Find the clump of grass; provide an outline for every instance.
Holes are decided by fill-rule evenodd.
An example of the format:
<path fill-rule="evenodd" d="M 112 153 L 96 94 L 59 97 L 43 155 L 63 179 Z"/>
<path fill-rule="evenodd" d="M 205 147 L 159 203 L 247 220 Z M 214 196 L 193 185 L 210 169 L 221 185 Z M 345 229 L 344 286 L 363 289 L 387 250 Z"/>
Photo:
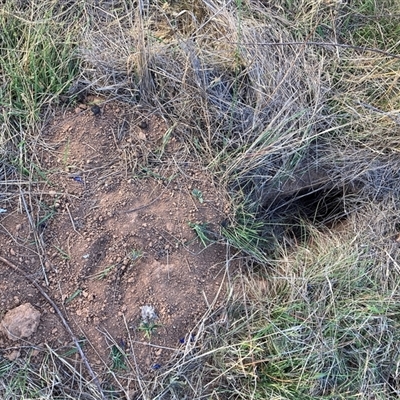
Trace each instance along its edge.
<path fill-rule="evenodd" d="M 399 337 L 398 305 L 395 287 L 389 288 L 380 275 L 381 266 L 370 256 L 370 249 L 362 246 L 366 231 L 360 232 L 355 241 L 352 233 L 320 232 L 315 229 L 309 242 L 292 251 L 282 248 L 280 258 L 265 265 L 245 263 L 251 274 L 237 275 L 232 292 L 233 296 L 228 302 L 224 319 L 209 315 L 194 344 L 187 349 L 187 357 L 181 356 L 172 367 L 158 378 L 164 393 L 172 393 L 176 396 L 207 396 L 223 397 L 227 395 L 242 399 L 274 398 L 299 399 L 357 398 L 374 396 L 381 399 L 396 398 L 399 361 L 399 350 L 397 344 Z M 399 282 L 399 271 L 384 279 Z M 188 379 L 191 384 L 190 388 L 185 383 Z M 193 358 L 193 348 L 197 349 Z"/>
<path fill-rule="evenodd" d="M 3 33 L 0 52 L 0 61 L 3 67 L 1 72 L 4 83 L 0 94 L 1 106 L 0 122 L 7 124 L 9 137 L 14 137 L 20 145 L 29 146 L 28 136 L 21 135 L 30 133 L 29 128 L 34 128 L 39 121 L 39 117 L 45 104 L 57 101 L 60 94 L 68 89 L 78 72 L 79 65 L 78 60 L 74 53 L 76 46 L 73 29 L 64 29 L 69 20 L 63 19 L 71 10 L 61 10 L 57 1 L 49 1 L 39 4 L 34 2 L 24 8 L 20 8 L 17 2 L 7 0 L 0 10 L 0 26 Z M 18 128 L 24 128 L 16 137 Z"/>
<path fill-rule="evenodd" d="M 284 251 L 285 257 L 269 270 L 248 278 L 246 285 L 247 311 L 242 317 L 232 309 L 236 317 L 233 323 L 238 329 L 232 331 L 231 341 L 225 337 L 226 346 L 222 351 L 225 357 L 225 375 L 243 376 L 242 385 L 234 384 L 236 388 L 241 387 L 240 398 L 247 398 L 256 385 L 256 393 L 263 398 L 278 396 L 285 398 L 328 398 L 336 395 L 354 399 L 359 393 L 379 395 L 379 398 L 390 398 L 393 389 L 388 382 L 388 377 L 397 375 L 396 369 L 398 354 L 396 343 L 398 334 L 397 307 L 394 290 L 382 289 L 382 281 L 374 274 L 380 269 L 370 257 L 368 251 L 356 246 L 345 237 L 314 232 L 312 244 L 300 248 L 290 254 Z"/>
<path fill-rule="evenodd" d="M 209 224 L 205 223 L 195 222 L 196 223 L 190 222 L 189 221 L 189 225 L 193 230 L 196 233 L 197 237 L 200 241 L 204 247 L 206 247 L 210 244 L 214 242 L 216 241 L 210 237 L 212 232 L 209 229 Z"/>
<path fill-rule="evenodd" d="M 232 246 L 249 255 L 260 262 L 267 262 L 267 251 L 273 251 L 276 245 L 276 238 L 272 235 L 268 237 L 264 235 L 265 229 L 265 224 L 261 221 L 256 219 L 255 214 L 250 213 L 250 210 L 245 207 L 241 206 L 236 211 L 233 222 L 226 221 L 221 228 L 221 234 L 228 242 Z"/>
<path fill-rule="evenodd" d="M 128 366 L 126 364 L 125 360 L 126 356 L 120 346 L 116 346 L 115 344 L 111 346 L 111 352 L 110 356 L 112 363 L 111 369 L 116 371 L 121 370 L 128 370 Z"/>
<path fill-rule="evenodd" d="M 85 396 L 89 399 L 93 400 L 101 398 L 100 394 L 96 390 L 92 385 L 83 375 L 81 371 L 65 358 L 60 357 L 54 349 L 46 348 L 36 348 L 35 351 L 39 350 L 39 357 L 33 358 L 29 348 L 28 347 L 22 351 L 21 357 L 13 361 L 9 361 L 3 358 L 0 361 L 0 392 L 3 399 L 28 398 L 34 399 L 47 398 L 58 398 L 71 399 L 78 398 L 82 395 L 83 387 L 86 392 Z"/>

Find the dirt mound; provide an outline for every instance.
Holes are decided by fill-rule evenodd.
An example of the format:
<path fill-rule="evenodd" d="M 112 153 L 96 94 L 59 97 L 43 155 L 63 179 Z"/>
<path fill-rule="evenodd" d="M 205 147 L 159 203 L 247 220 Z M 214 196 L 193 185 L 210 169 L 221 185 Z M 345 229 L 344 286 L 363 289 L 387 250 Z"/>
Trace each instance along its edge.
<path fill-rule="evenodd" d="M 57 114 L 48 125 L 42 136 L 47 147 L 42 153 L 43 183 L 36 186 L 40 200 L 36 206 L 30 205 L 36 231 L 45 245 L 43 261 L 49 285 L 44 288 L 64 312 L 73 330 L 81 339 L 93 364 L 110 363 L 111 342 L 119 343 L 127 353 L 134 352 L 139 367 L 148 370 L 155 365 L 162 365 L 189 334 L 206 311 L 216 304 L 216 297 L 224 276 L 225 248 L 219 241 L 219 224 L 224 218 L 224 204 L 207 173 L 188 152 L 160 117 L 142 112 L 126 104 L 108 103 L 90 97 L 87 104 Z M 35 288 L 30 287 L 27 281 L 1 265 L 2 285 L 1 307 L 4 312 L 28 300 L 42 312 L 41 325 L 31 342 L 38 344 L 48 343 L 54 348 L 70 345 L 70 339 L 52 310 Z M 38 257 L 30 242 L 35 236 L 26 218 L 17 209 L 2 215 L 1 240 L 7 244 L 0 249 L 1 255 L 44 282 Z M 141 320 L 141 306 L 153 306 L 158 318 L 151 327 Z M 134 348 L 126 348 L 127 342 L 135 343 Z"/>

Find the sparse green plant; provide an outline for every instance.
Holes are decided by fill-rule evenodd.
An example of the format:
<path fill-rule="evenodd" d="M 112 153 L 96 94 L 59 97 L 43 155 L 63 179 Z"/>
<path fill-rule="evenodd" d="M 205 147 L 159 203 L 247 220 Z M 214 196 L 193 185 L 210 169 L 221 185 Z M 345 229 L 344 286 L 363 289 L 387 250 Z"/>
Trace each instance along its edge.
<path fill-rule="evenodd" d="M 203 245 L 205 247 L 206 247 L 210 244 L 215 242 L 215 240 L 210 237 L 210 233 L 207 223 L 203 223 L 195 222 L 196 223 L 189 222 L 189 225 L 193 230 L 196 234 L 198 238 Z"/>
<path fill-rule="evenodd" d="M 73 300 L 82 293 L 82 289 L 77 289 L 71 296 L 66 299 L 64 303 L 67 304 Z"/>
<path fill-rule="evenodd" d="M 68 170 L 68 164 L 70 153 L 70 141 L 68 137 L 67 140 L 63 153 L 63 157 L 62 160 L 63 166 L 66 171 Z"/>
<path fill-rule="evenodd" d="M 112 364 L 111 369 L 114 371 L 124 370 L 128 370 L 128 367 L 125 361 L 126 356 L 123 351 L 120 347 L 114 344 L 111 347 L 111 352 L 110 356 Z"/>
<path fill-rule="evenodd" d="M 142 167 L 139 173 L 135 175 L 135 177 L 140 178 L 146 178 L 150 177 L 160 181 L 171 182 L 177 176 L 174 174 L 170 175 L 172 176 L 166 177 L 164 176 L 156 172 L 155 172 L 150 168 L 143 166 Z"/>
<path fill-rule="evenodd" d="M 129 253 L 129 255 L 128 256 L 131 261 L 135 262 L 143 256 L 143 252 L 140 250 L 132 249 Z"/>
<path fill-rule="evenodd" d="M 153 321 L 146 321 L 148 322 L 142 321 L 139 325 L 138 330 L 139 328 L 139 331 L 143 332 L 145 336 L 149 341 L 153 335 L 156 333 L 157 329 L 157 328 L 161 327 L 161 325 L 156 323 Z"/>
<path fill-rule="evenodd" d="M 92 276 L 94 278 L 92 279 L 101 280 L 105 278 L 109 275 L 111 271 L 113 271 L 117 264 L 113 264 L 109 266 L 100 271 Z"/>
<path fill-rule="evenodd" d="M 75 347 L 71 347 L 71 348 L 61 353 L 61 357 L 66 358 L 72 357 L 78 353 L 78 349 Z M 86 343 L 88 342 L 87 338 L 83 337 L 80 337 L 78 340 L 78 344 L 81 348 L 85 347 Z"/>
<path fill-rule="evenodd" d="M 172 134 L 177 124 L 172 125 L 174 126 L 169 127 L 165 133 L 162 138 L 162 142 L 160 147 L 157 151 L 158 157 L 161 158 L 164 154 L 167 146 L 170 141 L 171 137 Z"/>
<path fill-rule="evenodd" d="M 200 190 L 195 188 L 195 189 L 192 190 L 192 195 L 202 204 L 204 201 L 203 195 L 201 191 Z"/>
<path fill-rule="evenodd" d="M 62 259 L 67 261 L 71 259 L 71 257 L 69 253 L 62 249 L 62 248 L 55 245 L 52 246 L 59 252 L 60 256 Z"/>
<path fill-rule="evenodd" d="M 44 214 L 38 222 L 37 225 L 39 228 L 43 226 L 45 224 L 57 214 L 56 210 L 54 206 L 49 206 L 46 204 L 42 202 L 39 204 L 41 210 Z"/>

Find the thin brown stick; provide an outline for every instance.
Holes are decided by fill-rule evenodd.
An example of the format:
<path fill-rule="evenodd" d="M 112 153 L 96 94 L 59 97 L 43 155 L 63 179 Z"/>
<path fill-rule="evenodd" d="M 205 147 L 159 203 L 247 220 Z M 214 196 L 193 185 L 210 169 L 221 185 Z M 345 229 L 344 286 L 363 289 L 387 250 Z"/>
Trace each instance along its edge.
<path fill-rule="evenodd" d="M 104 400 L 106 399 L 102 390 L 99 382 L 97 377 L 91 367 L 77 339 L 69 325 L 58 306 L 56 304 L 49 296 L 46 292 L 34 279 L 27 275 L 25 271 L 21 268 L 14 264 L 8 260 L 0 256 L 0 261 L 9 266 L 13 269 L 20 274 L 34 286 L 41 294 L 53 308 L 58 315 L 61 321 L 65 328 L 68 332 L 72 339 L 85 365 L 87 370 L 92 378 L 97 388 L 102 399 Z"/>
<path fill-rule="evenodd" d="M 161 197 L 165 192 L 168 188 L 169 187 L 169 183 L 162 191 L 158 196 L 148 203 L 133 209 L 127 210 L 126 213 L 130 213 L 135 212 L 150 206 L 160 199 Z"/>
<path fill-rule="evenodd" d="M 130 213 L 138 211 L 150 206 L 156 202 L 161 197 L 162 193 L 150 202 L 148 203 L 133 209 L 127 210 L 126 213 Z"/>
<path fill-rule="evenodd" d="M 26 202 L 24 194 L 22 190 L 20 189 L 21 200 L 22 200 L 25 210 L 27 216 L 33 232 L 37 246 L 40 251 L 38 252 L 39 258 L 42 268 L 43 275 L 46 285 L 48 286 L 49 284 L 45 268 L 43 261 L 42 255 L 45 254 L 43 240 L 40 234 L 39 236 L 34 222 Z"/>

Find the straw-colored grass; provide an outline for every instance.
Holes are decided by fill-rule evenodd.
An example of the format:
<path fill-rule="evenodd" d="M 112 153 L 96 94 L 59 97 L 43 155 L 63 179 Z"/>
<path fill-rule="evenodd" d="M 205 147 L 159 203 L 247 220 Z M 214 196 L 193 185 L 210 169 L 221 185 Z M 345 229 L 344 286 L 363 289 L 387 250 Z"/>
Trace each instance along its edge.
<path fill-rule="evenodd" d="M 262 399 L 391 399 L 399 398 L 399 269 L 400 195 L 399 172 L 400 82 L 400 4 L 396 0 L 343 2 L 337 1 L 234 1 L 198 0 L 191 2 L 138 1 L 134 6 L 128 1 L 103 2 L 79 2 L 69 7 L 62 1 L 29 2 L 6 1 L 0 10 L 0 100 L 1 202 L 20 196 L 17 189 L 40 177 L 40 166 L 33 155 L 40 144 L 40 123 L 57 98 L 72 100 L 83 90 L 143 106 L 162 115 L 174 128 L 171 134 L 196 153 L 214 175 L 221 188 L 221 196 L 231 199 L 232 211 L 223 232 L 227 245 L 227 292 L 223 306 L 217 310 L 210 309 L 193 329 L 194 341 L 189 341 L 164 369 L 150 377 L 139 375 L 134 359 L 122 360 L 118 352 L 118 344 L 105 333 L 115 357 L 129 369 L 116 373 L 110 359 L 102 395 L 86 382 L 85 374 L 54 349 L 48 349 L 41 365 L 33 365 L 28 358 L 10 362 L 0 358 L 0 392 L 3 398 Z M 241 274 L 231 277 L 229 266 L 233 258 L 242 264 Z"/>

